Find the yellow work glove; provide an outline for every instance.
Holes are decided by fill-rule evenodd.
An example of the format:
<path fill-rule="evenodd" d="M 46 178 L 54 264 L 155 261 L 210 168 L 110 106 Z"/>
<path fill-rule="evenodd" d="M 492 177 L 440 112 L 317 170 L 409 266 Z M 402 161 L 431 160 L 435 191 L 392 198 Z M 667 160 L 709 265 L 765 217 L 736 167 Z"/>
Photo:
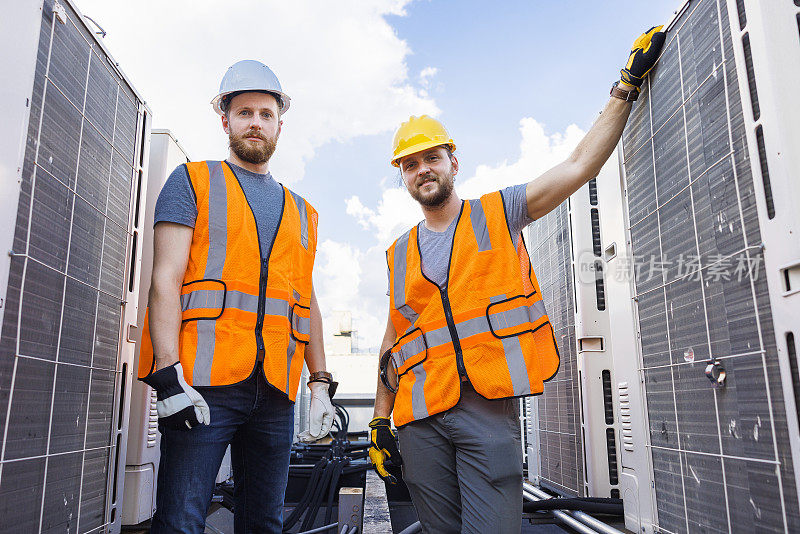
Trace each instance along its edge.
<path fill-rule="evenodd" d="M 402 465 L 402 459 L 397 447 L 396 434 L 392 431 L 389 419 L 385 417 L 376 417 L 368 424 L 371 429 L 370 435 L 371 443 L 369 451 L 370 458 L 378 475 L 385 481 L 395 484 L 397 479 L 385 469 L 385 462 L 388 460 L 395 465 Z"/>
<path fill-rule="evenodd" d="M 666 33 L 661 31 L 664 26 L 658 26 L 650 29 L 637 38 L 634 42 L 627 62 L 625 66 L 621 71 L 621 81 L 629 85 L 639 88 L 649 72 L 654 66 L 658 58 L 665 41 Z"/>

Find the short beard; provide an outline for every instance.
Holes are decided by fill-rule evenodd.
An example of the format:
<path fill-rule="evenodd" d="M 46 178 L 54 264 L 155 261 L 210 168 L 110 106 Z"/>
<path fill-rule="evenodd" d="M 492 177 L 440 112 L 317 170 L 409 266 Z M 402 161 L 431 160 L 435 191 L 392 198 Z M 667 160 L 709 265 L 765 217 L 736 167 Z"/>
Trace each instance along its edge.
<path fill-rule="evenodd" d="M 438 181 L 439 186 L 435 193 L 431 195 L 422 195 L 418 189 L 413 190 L 413 192 L 409 191 L 412 197 L 421 205 L 428 208 L 434 208 L 442 206 L 451 195 L 454 189 L 453 173 L 451 172 L 444 176 L 444 180 Z"/>
<path fill-rule="evenodd" d="M 232 132 L 229 133 L 229 145 L 231 149 L 237 157 L 246 162 L 257 165 L 268 162 L 276 149 L 277 139 L 277 135 L 272 138 L 266 138 L 261 133 L 251 130 L 241 135 L 237 135 Z M 257 137 L 263 140 L 263 144 L 252 145 L 246 138 L 248 137 Z"/>

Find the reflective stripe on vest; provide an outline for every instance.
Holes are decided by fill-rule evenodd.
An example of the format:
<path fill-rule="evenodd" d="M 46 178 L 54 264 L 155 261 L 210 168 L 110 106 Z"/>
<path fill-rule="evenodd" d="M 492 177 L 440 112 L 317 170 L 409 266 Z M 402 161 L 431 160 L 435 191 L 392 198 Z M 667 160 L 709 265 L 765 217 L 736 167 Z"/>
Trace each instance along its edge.
<path fill-rule="evenodd" d="M 413 228 L 398 239 L 387 252 L 390 274 L 390 317 L 399 336 L 391 350 L 391 362 L 399 377 L 398 391 L 395 402 L 395 424 L 400 425 L 449 409 L 459 400 L 451 391 L 459 389 L 456 362 L 460 346 L 466 372 L 477 392 L 488 398 L 512 397 L 540 393 L 542 381 L 552 378 L 558 366 L 558 352 L 550 323 L 520 235 L 516 248 L 508 231 L 501 194 L 497 192 L 463 203 L 454 234 L 445 300 L 440 289 L 423 276 L 418 244 L 418 228 Z M 446 306 L 450 309 L 457 345 L 446 319 Z M 500 294 L 485 294 L 493 289 L 502 288 Z"/>

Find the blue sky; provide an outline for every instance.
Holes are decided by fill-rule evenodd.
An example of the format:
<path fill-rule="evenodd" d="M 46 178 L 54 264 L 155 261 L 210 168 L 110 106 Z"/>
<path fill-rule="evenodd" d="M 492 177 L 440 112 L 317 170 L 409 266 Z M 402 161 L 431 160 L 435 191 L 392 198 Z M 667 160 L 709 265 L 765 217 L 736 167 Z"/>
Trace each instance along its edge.
<path fill-rule="evenodd" d="M 506 1 L 492 5 L 485 2 L 417 1 L 406 7 L 407 15 L 386 17 L 401 39 L 407 40 L 412 52 L 405 60 L 411 74 L 432 66 L 437 69 L 429 91 L 442 113 L 437 117 L 443 121 L 456 142 L 463 176 L 472 176 L 477 165 L 516 159 L 520 154 L 519 119 L 532 116 L 550 132 L 560 132 L 573 123 L 585 130 L 608 99 L 608 91 L 636 35 L 670 17 L 678 3 L 673 0 L 633 2 L 623 10 L 609 9 L 610 2 L 586 2 Z M 397 181 L 387 162 L 391 149 L 392 131 L 377 135 L 360 137 L 343 143 L 333 142 L 322 147 L 306 167 L 306 178 L 294 187 L 310 197 L 324 197 L 316 202 L 324 211 L 324 219 L 332 223 L 321 229 L 323 236 L 332 238 L 346 232 L 354 243 L 367 244 L 371 236 L 333 200 L 356 193 L 365 203 L 374 204 L 379 200 L 382 186 L 390 186 Z M 520 183 L 535 178 L 520 176 Z M 327 212 L 329 198 L 334 201 Z"/>
<path fill-rule="evenodd" d="M 75 0 L 79 9 L 99 22 L 108 33 L 105 43 L 153 110 L 153 126 L 172 130 L 194 159 L 224 158 L 227 142 L 209 105 L 227 66 L 243 58 L 259 59 L 272 67 L 293 100 L 271 169 L 277 178 L 308 198 L 320 213 L 320 243 L 314 281 L 329 333 L 333 309 L 352 310 L 363 348 L 378 345 L 386 318 L 384 248 L 422 214 L 397 185 L 397 171 L 388 165 L 394 129 L 411 114 L 432 113 L 444 122 L 457 145 L 461 169 L 457 190 L 466 197 L 531 179 L 566 156 L 604 104 L 634 39 L 649 27 L 668 21 L 680 0 L 629 2 L 515 0 L 496 3 L 446 0 L 360 0 L 287 2 L 243 0 L 221 3 L 184 1 L 121 3 L 98 0 Z"/>

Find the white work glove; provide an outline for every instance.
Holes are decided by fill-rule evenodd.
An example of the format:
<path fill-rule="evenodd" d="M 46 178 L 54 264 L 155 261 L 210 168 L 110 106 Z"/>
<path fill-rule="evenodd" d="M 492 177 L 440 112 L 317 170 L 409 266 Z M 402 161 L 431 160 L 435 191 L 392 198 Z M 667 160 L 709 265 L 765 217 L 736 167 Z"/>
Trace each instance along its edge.
<path fill-rule="evenodd" d="M 328 392 L 329 384 L 322 382 L 313 382 L 308 386 L 311 390 L 311 397 L 309 411 L 309 428 L 298 435 L 299 439 L 304 442 L 311 442 L 316 441 L 328 435 L 332 425 L 334 414 L 334 410 Z"/>
<path fill-rule="evenodd" d="M 157 411 L 160 423 L 166 427 L 181 430 L 188 430 L 199 424 L 210 424 L 210 411 L 208 405 L 199 392 L 186 383 L 180 362 L 160 369 L 141 380 L 152 387 L 157 392 Z"/>

